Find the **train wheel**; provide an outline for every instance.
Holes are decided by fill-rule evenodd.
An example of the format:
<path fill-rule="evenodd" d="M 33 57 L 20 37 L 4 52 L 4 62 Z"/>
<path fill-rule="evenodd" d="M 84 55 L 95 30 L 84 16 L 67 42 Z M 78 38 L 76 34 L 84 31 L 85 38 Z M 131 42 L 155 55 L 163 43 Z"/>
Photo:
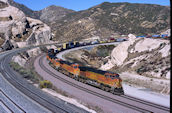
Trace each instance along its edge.
<path fill-rule="evenodd" d="M 110 90 L 110 88 L 109 87 L 105 87 L 105 91 L 109 92 Z"/>
<path fill-rule="evenodd" d="M 77 76 L 77 81 L 79 81 L 79 78 Z"/>
<path fill-rule="evenodd" d="M 100 88 L 105 91 L 105 86 L 104 85 L 100 85 Z"/>
<path fill-rule="evenodd" d="M 81 82 L 86 83 L 86 80 L 84 79 L 81 80 L 83 81 Z"/>
<path fill-rule="evenodd" d="M 74 79 L 78 81 L 79 80 L 78 77 L 75 76 Z"/>
<path fill-rule="evenodd" d="M 113 94 L 114 91 L 113 90 L 109 90 L 111 91 L 109 92 Z"/>
<path fill-rule="evenodd" d="M 78 81 L 81 82 L 81 78 L 78 78 Z"/>
<path fill-rule="evenodd" d="M 70 77 L 72 76 L 70 72 L 68 76 L 68 77 L 72 78 Z"/>
<path fill-rule="evenodd" d="M 61 73 L 62 73 L 61 69 L 57 70 Z"/>

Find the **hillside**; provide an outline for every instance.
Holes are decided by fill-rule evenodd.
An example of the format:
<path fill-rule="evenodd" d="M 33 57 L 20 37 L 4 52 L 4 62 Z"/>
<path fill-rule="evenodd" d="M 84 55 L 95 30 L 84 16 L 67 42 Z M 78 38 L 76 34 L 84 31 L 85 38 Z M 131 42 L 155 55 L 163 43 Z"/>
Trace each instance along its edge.
<path fill-rule="evenodd" d="M 16 2 L 12 0 L 8 0 L 9 4 L 19 9 L 24 12 L 26 16 L 33 18 L 38 19 L 48 24 L 51 22 L 52 22 L 62 19 L 62 16 L 63 18 L 66 14 L 74 12 L 75 11 L 71 10 L 58 6 L 52 5 L 46 8 L 39 11 L 34 11 L 30 9 L 22 4 L 16 3 Z"/>
<path fill-rule="evenodd" d="M 141 75 L 145 76 L 161 78 L 165 78 L 170 79 L 170 75 L 169 77 L 170 71 L 170 41 L 168 40 L 155 39 L 145 38 L 136 38 L 133 36 L 134 37 L 130 38 L 129 37 L 129 41 L 123 42 L 113 49 L 111 56 L 107 64 L 103 65 L 102 65 L 101 69 L 106 70 L 117 70 L 121 72 L 128 71 L 133 71 Z M 131 37 L 132 35 L 131 36 L 129 35 Z"/>
<path fill-rule="evenodd" d="M 162 32 L 165 31 L 170 28 L 170 7 L 168 6 L 164 6 L 149 4 L 142 4 L 120 3 L 113 3 L 105 2 L 99 5 L 90 8 L 86 10 L 76 12 L 59 6 L 50 6 L 42 10 L 38 11 L 33 11 L 25 6 L 21 4 L 17 3 L 12 0 L 8 0 L 12 6 L 14 6 L 18 8 L 23 11 L 26 15 L 27 16 L 34 18 L 39 19 L 47 24 L 51 27 L 52 31 L 55 35 L 54 41 L 55 40 L 61 41 L 74 40 L 79 40 L 87 38 L 89 38 L 97 36 L 101 38 L 106 38 L 118 36 L 123 35 L 127 35 L 130 33 L 137 35 L 153 34 L 157 34 Z"/>
<path fill-rule="evenodd" d="M 134 35 L 130 34 L 129 36 L 129 40 L 124 42 L 119 43 L 117 46 L 102 46 L 94 47 L 94 48 L 90 50 L 86 50 L 84 49 L 72 51 L 64 55 L 65 59 L 69 60 L 69 61 L 77 63 L 80 65 L 84 65 L 94 67 L 102 70 L 106 70 L 119 73 L 123 81 L 128 84 L 133 85 L 144 87 L 154 91 L 169 94 L 170 88 L 170 55 L 171 55 L 170 50 L 170 41 L 168 40 L 157 39 L 145 38 L 136 38 Z"/>
<path fill-rule="evenodd" d="M 39 19 L 40 14 L 39 13 L 38 11 L 34 11 L 25 6 L 25 5 L 17 3 L 13 0 L 7 0 L 10 5 L 15 7 L 19 9 L 20 10 L 25 13 L 25 15 L 32 18 Z"/>
<path fill-rule="evenodd" d="M 69 39 L 67 40 L 78 39 L 89 38 L 94 36 L 98 36 L 101 38 L 106 38 L 111 36 L 115 36 L 115 34 L 119 34 L 120 35 L 122 34 L 127 35 L 130 33 L 137 35 L 154 34 L 162 32 L 170 28 L 170 7 L 157 5 L 147 4 L 141 4 L 119 3 L 110 3 L 106 2 L 91 8 L 87 10 L 71 13 L 70 13 L 61 20 L 51 24 L 50 26 L 53 26 L 52 30 L 56 35 L 56 40 L 61 39 Z"/>
<path fill-rule="evenodd" d="M 17 8 L 10 5 L 7 0 L 0 0 L 0 51 L 11 50 L 9 49 L 25 47 L 32 45 L 37 45 L 47 43 L 49 43 L 51 38 L 52 38 L 51 33 L 51 28 L 39 20 L 28 17 L 20 10 Z M 31 56 L 34 54 L 39 53 L 40 51 L 38 47 L 37 49 L 36 49 L 32 51 L 28 51 L 28 55 Z"/>

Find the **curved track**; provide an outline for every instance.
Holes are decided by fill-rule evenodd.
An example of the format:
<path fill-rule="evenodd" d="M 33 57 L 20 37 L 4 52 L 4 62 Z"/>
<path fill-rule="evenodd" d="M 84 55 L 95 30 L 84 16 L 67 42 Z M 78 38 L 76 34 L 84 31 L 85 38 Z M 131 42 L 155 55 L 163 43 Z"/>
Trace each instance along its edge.
<path fill-rule="evenodd" d="M 163 110 L 168 112 L 169 110 L 170 112 L 170 108 L 160 105 L 153 103 L 140 99 L 127 95 L 121 95 L 121 97 L 131 100 L 144 104 L 149 106 Z"/>
<path fill-rule="evenodd" d="M 117 103 L 118 104 L 134 110 L 140 112 L 150 112 L 148 113 L 152 112 L 167 113 L 169 112 L 169 108 L 159 105 L 156 105 L 156 104 L 141 100 L 130 96 L 124 95 L 118 97 L 118 99 L 114 98 L 111 96 L 107 96 L 97 92 L 93 91 L 81 86 L 77 85 L 77 83 L 73 83 L 59 76 L 55 73 L 50 71 L 48 68 L 43 65 L 42 61 L 45 56 L 41 56 L 41 58 L 39 60 L 39 64 L 42 69 L 50 75 L 57 79 L 58 79 L 68 84 L 81 90 L 89 93 L 96 96 L 109 101 L 113 103 Z M 136 104 L 131 104 L 134 102 Z M 125 97 L 125 101 L 123 100 Z M 76 82 L 78 82 L 77 80 Z"/>
<path fill-rule="evenodd" d="M 28 97 L 33 101 L 37 103 L 43 107 L 44 108 L 45 108 L 50 112 L 56 113 L 54 112 L 61 113 L 72 113 L 81 112 L 85 113 L 88 112 L 71 104 L 65 103 L 64 101 L 55 99 L 54 97 L 48 95 L 37 88 L 30 84 L 25 80 L 17 73 L 12 69 L 10 68 L 9 63 L 11 60 L 12 56 L 18 53 L 19 52 L 25 51 L 27 49 L 19 49 L 18 51 L 10 52 L 7 54 L 2 58 L 1 57 L 0 64 L 1 62 L 0 69 L 1 73 L 6 80 L 11 84 L 18 90 L 24 94 L 24 95 Z M 27 112 L 26 110 L 25 112 Z"/>

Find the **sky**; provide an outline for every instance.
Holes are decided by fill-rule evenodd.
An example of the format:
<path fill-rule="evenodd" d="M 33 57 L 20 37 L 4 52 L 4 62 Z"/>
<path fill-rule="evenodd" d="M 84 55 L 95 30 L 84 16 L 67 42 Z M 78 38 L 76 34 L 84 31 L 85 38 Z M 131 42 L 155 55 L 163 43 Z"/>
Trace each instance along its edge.
<path fill-rule="evenodd" d="M 104 2 L 109 2 L 113 3 L 120 2 L 139 3 L 156 4 L 167 6 L 170 6 L 170 0 L 14 0 L 14 1 L 24 5 L 33 10 L 36 11 L 43 9 L 51 5 L 53 5 L 60 6 L 65 8 L 74 10 L 76 11 L 85 10 L 91 7 L 95 6 Z"/>

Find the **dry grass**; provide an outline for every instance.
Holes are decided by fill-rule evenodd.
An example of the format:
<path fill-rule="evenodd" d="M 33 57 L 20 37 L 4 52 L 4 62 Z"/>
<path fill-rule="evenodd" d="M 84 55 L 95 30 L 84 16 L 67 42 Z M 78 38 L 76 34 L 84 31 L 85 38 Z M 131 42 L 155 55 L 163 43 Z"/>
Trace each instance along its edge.
<path fill-rule="evenodd" d="M 6 41 L 0 37 L 0 46 L 2 46 L 2 44 Z"/>

